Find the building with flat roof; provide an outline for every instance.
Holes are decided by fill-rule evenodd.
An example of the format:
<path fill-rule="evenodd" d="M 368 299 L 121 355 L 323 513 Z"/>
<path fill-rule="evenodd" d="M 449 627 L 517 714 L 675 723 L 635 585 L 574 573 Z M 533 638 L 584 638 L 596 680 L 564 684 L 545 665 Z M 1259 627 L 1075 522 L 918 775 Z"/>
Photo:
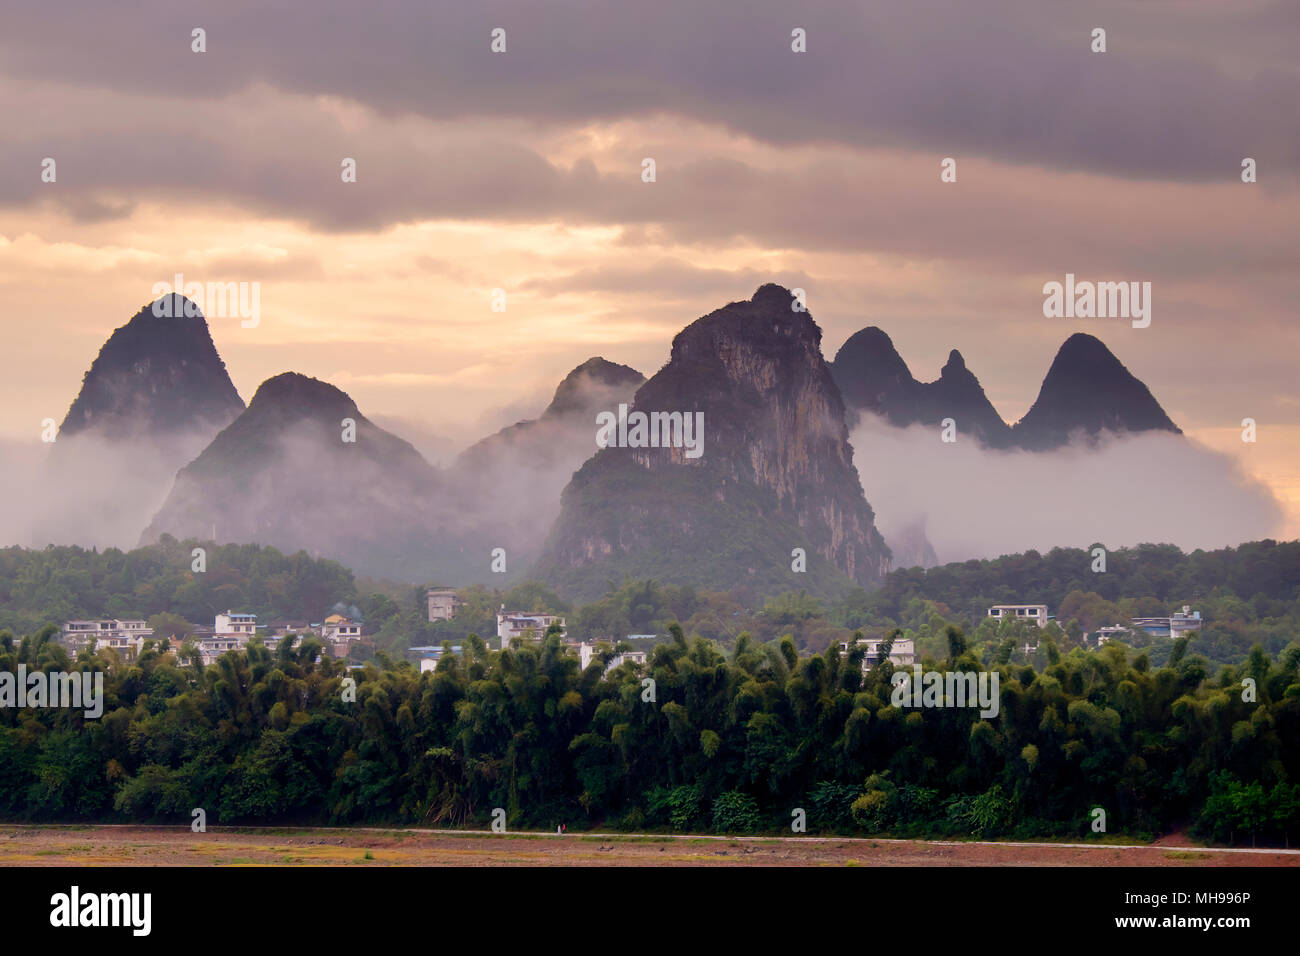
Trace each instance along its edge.
<path fill-rule="evenodd" d="M 129 659 L 133 659 L 142 649 L 144 640 L 153 635 L 153 629 L 149 628 L 146 621 L 133 619 L 80 619 L 68 621 L 62 625 L 59 641 L 73 655 L 82 649 L 96 650 L 105 647 L 114 649 Z"/>
<path fill-rule="evenodd" d="M 454 618 L 462 603 L 457 596 L 455 589 L 447 588 L 436 588 L 429 590 L 427 595 L 428 619 L 431 622 L 439 620 L 450 620 Z"/>
<path fill-rule="evenodd" d="M 421 673 L 435 670 L 439 662 L 443 658 L 445 651 L 443 646 L 417 646 L 409 648 L 409 652 L 415 656 Z M 450 645 L 450 652 L 454 655 L 463 656 L 463 644 Z"/>
<path fill-rule="evenodd" d="M 889 654 L 889 661 L 896 666 L 910 666 L 916 662 L 914 639 L 899 637 L 893 641 Z M 865 649 L 862 667 L 864 672 L 871 670 L 883 660 L 883 645 L 888 642 L 885 638 L 861 639 L 857 646 Z M 841 642 L 839 646 L 842 656 L 849 652 L 849 642 Z"/>
<path fill-rule="evenodd" d="M 603 642 L 586 642 L 569 643 L 567 646 L 576 651 L 579 656 L 581 670 L 586 670 L 594 660 L 600 643 L 613 647 L 614 642 L 610 641 Z M 627 662 L 642 664 L 646 663 L 648 656 L 646 651 L 626 651 L 617 653 L 610 658 L 605 668 L 605 674 Z"/>
<path fill-rule="evenodd" d="M 1141 630 L 1153 637 L 1163 637 L 1176 638 L 1186 633 L 1200 631 L 1203 622 L 1199 611 L 1194 611 L 1185 604 L 1180 611 L 1166 617 L 1136 617 L 1132 619 L 1132 628 Z"/>
<path fill-rule="evenodd" d="M 1108 641 L 1123 640 L 1131 634 L 1133 629 L 1120 624 L 1109 624 L 1104 627 L 1100 627 L 1087 636 L 1098 642 L 1096 646 L 1100 647 Z"/>
<path fill-rule="evenodd" d="M 497 633 L 501 641 L 501 649 L 507 648 L 512 640 L 519 638 L 542 639 L 552 624 L 558 623 L 561 629 L 560 636 L 565 637 L 565 618 L 558 615 L 540 614 L 507 613 L 503 604 L 497 615 Z"/>
<path fill-rule="evenodd" d="M 331 655 L 337 659 L 346 658 L 352 645 L 362 640 L 362 624 L 338 613 L 329 615 L 320 626 L 321 637 L 329 644 Z"/>
<path fill-rule="evenodd" d="M 228 611 L 215 615 L 215 632 L 220 635 L 239 635 L 245 640 L 254 636 L 256 630 L 256 614 L 251 614 Z"/>
<path fill-rule="evenodd" d="M 1039 627 L 1045 627 L 1049 619 L 1047 606 L 1040 604 L 1028 604 L 1024 605 L 994 605 L 988 609 L 988 616 L 999 621 L 1011 619 L 1034 623 Z"/>
<path fill-rule="evenodd" d="M 201 662 L 206 666 L 212 665 L 225 653 L 243 648 L 247 643 L 247 639 L 233 633 L 217 634 L 192 635 L 188 640 L 198 650 Z"/>
<path fill-rule="evenodd" d="M 320 625 L 314 625 L 307 621 L 287 620 L 285 621 L 274 621 L 265 626 L 268 636 L 279 638 L 290 635 L 320 635 Z"/>

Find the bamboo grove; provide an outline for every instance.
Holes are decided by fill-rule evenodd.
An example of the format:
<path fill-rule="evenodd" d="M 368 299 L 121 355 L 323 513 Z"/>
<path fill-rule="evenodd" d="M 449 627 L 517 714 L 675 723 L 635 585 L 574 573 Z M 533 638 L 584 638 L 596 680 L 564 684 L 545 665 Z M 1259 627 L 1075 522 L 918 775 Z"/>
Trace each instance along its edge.
<path fill-rule="evenodd" d="M 797 810 L 805 811 L 809 832 L 1028 837 L 1093 835 L 1097 809 L 1104 810 L 1107 834 L 1151 835 L 1188 824 L 1217 841 L 1290 842 L 1300 825 L 1296 783 L 1300 776 L 1300 647 L 1292 643 L 1274 660 L 1257 647 L 1243 664 L 1208 675 L 1206 662 L 1178 643 L 1164 668 L 1122 644 L 1062 655 L 1051 645 L 1043 671 L 1010 663 L 1005 649 L 979 661 L 958 628 L 948 628 L 948 659 L 923 665 L 953 671 L 998 670 L 1001 706 L 994 719 L 960 708 L 909 709 L 892 706 L 889 661 L 863 673 L 861 645 L 800 658 L 790 638 L 759 645 L 743 634 L 730 654 L 674 625 L 645 665 L 625 664 L 604 673 L 613 646 L 584 671 L 556 634 L 494 652 L 475 636 L 428 673 L 382 657 L 356 670 L 322 656 L 318 641 L 284 641 L 274 653 L 255 642 L 205 667 L 150 646 L 129 665 L 107 651 L 70 660 L 49 627 L 23 639 L 0 631 L 0 670 L 105 670 L 105 712 L 95 721 L 71 709 L 0 709 L 0 812 L 9 820 L 187 822 L 194 807 L 217 823 L 385 823 L 432 826 L 485 826 L 495 808 L 504 808 L 511 829 L 554 827 L 788 833 Z"/>

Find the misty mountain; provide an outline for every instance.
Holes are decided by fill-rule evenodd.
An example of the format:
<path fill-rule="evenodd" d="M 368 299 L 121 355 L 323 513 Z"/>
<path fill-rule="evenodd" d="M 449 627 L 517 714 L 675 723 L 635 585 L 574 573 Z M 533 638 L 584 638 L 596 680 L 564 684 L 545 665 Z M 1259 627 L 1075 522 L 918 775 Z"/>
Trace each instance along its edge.
<path fill-rule="evenodd" d="M 889 527 L 881 519 L 880 524 L 885 533 L 892 555 L 892 564 L 894 569 L 902 569 L 914 567 L 931 568 L 939 565 L 939 559 L 936 551 L 926 532 L 926 522 L 924 516 L 913 518 L 912 522 L 896 527 Z"/>
<path fill-rule="evenodd" d="M 195 308 L 184 296 L 174 296 L 169 317 L 155 316 L 151 305 L 146 305 L 125 325 L 116 329 L 104 344 L 83 379 L 82 386 L 60 426 L 59 442 L 90 431 L 112 440 L 146 439 L 163 444 L 176 435 L 206 434 L 209 438 L 243 412 L 244 406 L 217 351 L 203 314 L 186 315 L 186 305 Z"/>
<path fill-rule="evenodd" d="M 594 409 L 623 401 L 646 381 L 645 376 L 635 369 L 597 356 L 589 359 L 571 371 L 559 384 L 551 402 L 541 417 L 548 420 L 578 416 L 585 418 Z"/>
<path fill-rule="evenodd" d="M 1031 450 L 1045 450 L 1062 446 L 1079 434 L 1095 439 L 1103 430 L 1117 433 L 1153 431 L 1163 431 L 1181 435 L 1181 431 L 1169 418 L 1145 384 L 1132 375 L 1099 339 L 1084 333 L 1074 333 L 1060 348 L 1043 382 L 1037 398 L 1027 413 L 1012 429 L 1016 445 Z"/>
<path fill-rule="evenodd" d="M 409 444 L 370 422 L 347 394 L 327 383 L 295 373 L 283 373 L 262 383 L 246 410 L 177 475 L 171 493 L 140 539 L 149 544 L 165 532 L 176 537 L 271 545 L 285 552 L 303 549 L 312 554 L 334 558 L 361 573 L 407 579 L 439 575 L 471 560 L 457 538 L 464 528 L 436 470 Z M 344 420 L 355 422 L 355 435 L 349 435 Z"/>
<path fill-rule="evenodd" d="M 820 351 L 821 331 L 808 313 L 791 311 L 791 292 L 772 284 L 761 286 L 750 301 L 734 302 L 692 323 L 673 339 L 670 362 L 637 391 L 626 430 L 586 462 L 563 491 L 561 510 L 537 566 L 536 575 L 575 597 L 592 597 L 626 574 L 709 588 L 753 587 L 764 593 L 801 588 L 820 593 L 878 581 L 889 565 L 889 552 L 876 528 L 852 459 L 841 397 Z M 698 455 L 680 441 L 673 447 L 635 447 L 634 415 L 680 413 L 683 425 L 702 412 L 703 433 Z M 807 573 L 792 572 L 792 549 L 806 551 Z"/>
<path fill-rule="evenodd" d="M 23 494 L 23 505 L 0 517 L 7 539 L 40 547 L 53 543 L 101 547 L 129 547 L 165 497 L 176 472 L 245 408 L 212 341 L 205 318 L 181 295 L 169 303 L 173 317 L 154 316 L 152 304 L 142 307 L 126 324 L 113 331 L 89 367 L 52 445 L 5 455 L 7 468 L 33 489 Z"/>
<path fill-rule="evenodd" d="M 498 546 L 506 550 L 508 574 L 523 569 L 535 559 L 560 508 L 560 494 L 577 469 L 596 452 L 596 414 L 630 401 L 645 377 L 634 369 L 594 356 L 571 371 L 559 384 L 549 405 L 537 419 L 519 422 L 498 431 L 462 452 L 445 473 L 448 484 L 474 518 L 472 536 L 475 552 L 486 554 Z"/>
<path fill-rule="evenodd" d="M 536 464 L 547 465 L 557 459 L 572 460 L 572 454 L 566 454 L 567 449 L 557 446 L 557 440 L 571 437 L 580 431 L 582 448 L 586 453 L 572 465 L 571 472 L 596 450 L 594 438 L 596 428 L 594 414 L 600 410 L 616 408 L 619 402 L 628 402 L 646 378 L 635 369 L 594 356 L 572 370 L 559 384 L 551 402 L 537 419 L 518 422 L 484 439 L 462 452 L 453 468 L 457 470 L 472 471 L 481 481 L 486 472 L 498 471 L 510 456 L 523 454 Z"/>
<path fill-rule="evenodd" d="M 930 384 L 916 380 L 884 331 L 873 326 L 861 330 L 849 338 L 840 349 L 830 367 L 849 413 L 850 426 L 856 422 L 858 412 L 871 412 L 900 427 L 918 424 L 938 426 L 946 417 L 954 420 L 959 434 L 969 434 L 988 447 L 1004 447 L 1012 442 L 1011 429 L 988 400 L 976 376 L 967 369 L 963 358 L 957 350 L 952 350 L 939 378 Z"/>

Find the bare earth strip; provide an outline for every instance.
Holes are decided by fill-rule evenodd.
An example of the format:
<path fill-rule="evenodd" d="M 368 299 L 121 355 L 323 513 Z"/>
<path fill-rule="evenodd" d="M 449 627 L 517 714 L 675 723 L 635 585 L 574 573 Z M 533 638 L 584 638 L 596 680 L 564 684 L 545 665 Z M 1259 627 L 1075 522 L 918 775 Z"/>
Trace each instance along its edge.
<path fill-rule="evenodd" d="M 1014 843 L 794 837 L 631 836 L 623 834 L 496 834 L 468 831 L 302 828 L 214 828 L 194 834 L 186 827 L 110 826 L 63 827 L 0 825 L 0 866 L 123 865 L 192 866 L 259 865 L 288 866 L 346 865 L 351 866 L 774 866 L 1115 866 L 1299 866 L 1300 850 L 1203 848 L 1190 846 L 1053 843 Z"/>

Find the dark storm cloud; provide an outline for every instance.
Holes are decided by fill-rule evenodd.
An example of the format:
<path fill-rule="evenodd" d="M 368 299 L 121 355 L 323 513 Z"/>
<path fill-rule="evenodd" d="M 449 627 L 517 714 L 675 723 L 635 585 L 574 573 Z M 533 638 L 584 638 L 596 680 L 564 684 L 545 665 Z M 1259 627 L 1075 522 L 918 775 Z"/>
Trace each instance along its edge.
<path fill-rule="evenodd" d="M 7 12 L 0 53 L 10 75 L 70 79 L 96 87 L 209 99 L 261 81 L 293 93 L 347 96 L 387 114 L 411 113 L 439 119 L 493 116 L 571 123 L 665 112 L 725 125 L 771 143 L 841 142 L 852 145 L 889 145 L 1150 179 L 1214 180 L 1233 176 L 1242 156 L 1251 154 L 1275 174 L 1300 168 L 1300 128 L 1290 121 L 1300 90 L 1293 52 L 1300 37 L 1300 9 L 1293 2 L 1228 4 L 1178 3 L 1064 5 L 1026 0 L 915 0 L 907 3 L 779 2 L 701 4 L 693 0 L 594 5 L 582 0 L 475 2 L 181 3 L 157 0 L 125 6 L 84 0 Z M 1096 25 L 1108 29 L 1108 53 L 1091 54 L 1088 34 Z M 192 54 L 188 36 L 195 25 L 207 30 L 208 53 Z M 508 53 L 488 52 L 490 29 L 507 29 Z M 808 30 L 808 54 L 790 53 L 790 29 Z M 185 116 L 158 115 L 158 132 L 183 132 Z"/>

